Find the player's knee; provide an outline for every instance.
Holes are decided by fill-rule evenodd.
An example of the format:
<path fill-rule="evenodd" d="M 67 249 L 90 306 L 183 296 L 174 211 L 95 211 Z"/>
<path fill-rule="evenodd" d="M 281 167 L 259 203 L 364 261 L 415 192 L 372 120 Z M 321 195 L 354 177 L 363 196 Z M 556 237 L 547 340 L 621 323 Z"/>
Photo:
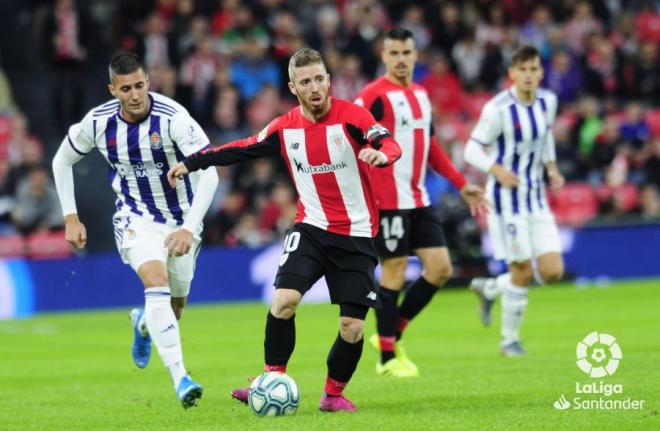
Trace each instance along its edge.
<path fill-rule="evenodd" d="M 445 264 L 432 266 L 424 269 L 424 277 L 427 281 L 436 286 L 440 287 L 446 283 L 453 275 L 453 269 L 450 263 Z"/>
<path fill-rule="evenodd" d="M 548 268 L 540 268 L 540 274 L 542 278 L 545 283 L 550 283 L 558 281 L 563 277 L 563 265 L 555 265 Z"/>
<path fill-rule="evenodd" d="M 531 284 L 534 278 L 533 271 L 531 265 L 525 267 L 519 267 L 515 270 L 511 271 L 511 280 L 514 285 L 521 286 L 527 286 Z"/>
<path fill-rule="evenodd" d="M 279 319 L 290 319 L 295 313 L 298 304 L 294 301 L 277 301 L 272 304 L 271 310 L 271 314 L 275 317 Z"/>
<path fill-rule="evenodd" d="M 357 342 L 362 338 L 363 334 L 364 325 L 364 321 L 358 319 L 346 317 L 340 317 L 340 335 L 342 339 L 348 342 L 353 344 Z"/>
<path fill-rule="evenodd" d="M 397 289 L 403 286 L 405 282 L 405 272 L 408 262 L 408 258 L 404 256 L 405 257 L 397 257 L 384 260 L 382 263 L 381 284 L 391 289 Z"/>

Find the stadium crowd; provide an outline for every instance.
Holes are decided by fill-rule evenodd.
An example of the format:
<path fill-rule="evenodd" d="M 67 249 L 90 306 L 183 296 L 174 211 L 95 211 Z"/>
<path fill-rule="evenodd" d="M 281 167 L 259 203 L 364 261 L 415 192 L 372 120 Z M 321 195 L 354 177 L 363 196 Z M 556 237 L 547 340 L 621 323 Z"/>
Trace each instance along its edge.
<path fill-rule="evenodd" d="M 505 71 L 515 45 L 532 44 L 540 50 L 545 70 L 543 85 L 559 94 L 560 112 L 554 128 L 559 169 L 570 183 L 551 200 L 559 222 L 576 226 L 595 219 L 660 218 L 660 8 L 656 1 L 591 1 L 473 0 L 455 1 L 295 0 L 215 0 L 87 1 L 57 0 L 53 2 L 34 2 L 35 33 L 54 79 L 53 98 L 60 136 L 92 106 L 81 105 L 85 65 L 91 60 L 86 43 L 91 27 L 103 36 L 108 53 L 118 49 L 132 50 L 143 56 L 154 90 L 181 102 L 202 125 L 214 146 L 261 131 L 268 121 L 296 104 L 287 87 L 287 58 L 300 47 L 310 46 L 322 52 L 332 77 L 332 95 L 351 101 L 365 84 L 383 72 L 379 56 L 382 33 L 396 24 L 412 31 L 420 57 L 414 79 L 428 90 L 433 104 L 436 135 L 458 167 L 478 181 L 478 175 L 462 162 L 462 148 L 485 101 L 508 84 Z M 59 138 L 33 136 L 27 119 L 13 101 L 11 82 L 0 72 L 0 234 L 53 230 L 63 223 L 45 155 L 48 145 L 59 145 Z M 295 211 L 295 193 L 279 160 L 262 160 L 242 166 L 219 169 L 221 181 L 206 222 L 205 239 L 210 243 L 256 247 L 278 239 L 291 225 Z M 448 226 L 450 246 L 469 242 L 476 229 L 465 222 L 467 213 L 443 178 L 430 175 L 429 186 Z"/>

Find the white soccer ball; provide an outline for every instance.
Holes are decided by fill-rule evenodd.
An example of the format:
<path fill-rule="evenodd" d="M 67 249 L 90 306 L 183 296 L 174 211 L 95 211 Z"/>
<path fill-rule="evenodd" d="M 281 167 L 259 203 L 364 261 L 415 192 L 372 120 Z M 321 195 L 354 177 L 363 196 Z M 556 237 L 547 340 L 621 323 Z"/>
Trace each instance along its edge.
<path fill-rule="evenodd" d="M 289 376 L 285 374 L 277 372 L 266 372 L 255 379 L 251 385 L 248 396 L 248 403 L 254 413 L 259 416 L 287 416 L 295 414 L 298 408 L 300 400 L 300 394 L 297 386 L 294 380 Z"/>

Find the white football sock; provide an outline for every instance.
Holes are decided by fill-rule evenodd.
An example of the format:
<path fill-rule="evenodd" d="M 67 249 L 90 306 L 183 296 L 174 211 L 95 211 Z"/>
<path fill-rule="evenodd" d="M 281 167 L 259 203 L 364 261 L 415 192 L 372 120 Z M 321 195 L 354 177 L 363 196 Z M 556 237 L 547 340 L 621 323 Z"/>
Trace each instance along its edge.
<path fill-rule="evenodd" d="M 176 390 L 180 379 L 187 374 L 184 365 L 178 323 L 171 307 L 171 296 L 169 287 L 150 287 L 145 290 L 145 317 L 146 325 L 163 363 L 170 373 Z"/>
<path fill-rule="evenodd" d="M 488 283 L 485 284 L 484 289 L 484 295 L 487 299 L 494 300 L 503 293 L 504 287 L 510 283 L 511 277 L 510 273 L 507 272 L 502 274 L 497 277 L 490 279 Z"/>
<path fill-rule="evenodd" d="M 520 341 L 519 331 L 521 324 L 528 302 L 527 293 L 528 289 L 524 287 L 520 287 L 509 283 L 504 289 L 502 303 L 502 324 L 501 329 L 502 341 L 502 345 L 508 344 L 514 341 Z"/>

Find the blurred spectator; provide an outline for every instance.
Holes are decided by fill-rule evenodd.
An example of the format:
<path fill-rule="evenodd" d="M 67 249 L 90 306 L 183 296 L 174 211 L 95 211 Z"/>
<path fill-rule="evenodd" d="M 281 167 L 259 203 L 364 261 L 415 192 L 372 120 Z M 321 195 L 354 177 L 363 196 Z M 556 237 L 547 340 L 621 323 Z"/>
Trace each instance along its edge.
<path fill-rule="evenodd" d="M 573 14 L 571 18 L 565 25 L 563 31 L 566 42 L 574 53 L 581 55 L 585 52 L 586 48 L 587 37 L 592 34 L 601 34 L 603 29 L 602 25 L 593 15 L 591 4 L 587 0 L 583 0 L 576 3 L 573 10 Z"/>
<path fill-rule="evenodd" d="M 239 6 L 234 15 L 233 24 L 222 33 L 219 48 L 220 52 L 232 56 L 239 55 L 247 49 L 246 44 L 255 44 L 263 50 L 267 49 L 269 45 L 269 36 L 265 26 L 255 21 L 252 10 L 247 6 Z"/>
<path fill-rule="evenodd" d="M 236 22 L 236 15 L 241 4 L 241 0 L 220 0 L 219 2 L 220 7 L 211 18 L 211 33 L 215 36 L 222 36 L 226 31 L 234 26 Z"/>
<path fill-rule="evenodd" d="M 609 118 L 605 120 L 601 133 L 596 137 L 594 146 L 591 152 L 590 163 L 591 172 L 589 181 L 597 183 L 603 181 L 602 174 L 611 164 L 614 159 L 617 149 L 622 143 L 618 121 L 614 118 Z"/>
<path fill-rule="evenodd" d="M 197 15 L 192 18 L 189 24 L 189 26 L 177 34 L 178 44 L 178 56 L 182 58 L 188 56 L 195 51 L 196 47 L 198 46 L 206 40 L 210 40 L 211 35 L 207 18 L 203 16 Z"/>
<path fill-rule="evenodd" d="M 544 4 L 535 6 L 531 19 L 526 22 L 521 29 L 520 34 L 520 42 L 535 46 L 540 52 L 548 41 L 549 35 L 552 30 L 556 28 L 556 25 L 553 21 L 550 9 Z"/>
<path fill-rule="evenodd" d="M 237 108 L 237 103 L 227 102 L 223 103 L 223 99 L 228 101 L 229 97 L 226 92 L 218 101 L 214 109 L 214 118 L 208 134 L 209 138 L 214 145 L 220 145 L 235 140 L 242 139 L 250 135 L 250 130 L 242 123 L 239 112 Z"/>
<path fill-rule="evenodd" d="M 429 95 L 434 110 L 435 116 L 454 116 L 460 114 L 463 109 L 463 91 L 459 80 L 455 74 L 451 71 L 450 66 L 446 59 L 443 55 L 438 53 L 431 56 L 430 72 L 420 84 L 426 88 Z"/>
<path fill-rule="evenodd" d="M 150 90 L 153 91 L 158 92 L 178 102 L 191 112 L 193 109 L 192 101 L 193 97 L 191 86 L 184 85 L 179 81 L 176 69 L 169 66 L 167 67 L 153 69 L 149 74 L 150 80 Z"/>
<path fill-rule="evenodd" d="M 660 191 L 660 138 L 656 138 L 653 142 L 649 143 L 649 155 L 643 166 L 644 176 L 644 180 L 646 183 L 654 185 Z"/>
<path fill-rule="evenodd" d="M 279 89 L 281 82 L 280 72 L 277 66 L 267 55 L 265 47 L 254 37 L 248 37 L 243 46 L 243 53 L 234 61 L 229 66 L 231 81 L 238 89 L 242 99 L 249 100 L 255 97 L 261 90 L 264 86 L 269 85 Z"/>
<path fill-rule="evenodd" d="M 658 186 L 650 183 L 643 186 L 640 191 L 639 213 L 643 219 L 656 219 L 660 218 L 660 195 Z"/>
<path fill-rule="evenodd" d="M 399 26 L 408 30 L 412 33 L 415 42 L 415 46 L 418 51 L 423 51 L 429 47 L 431 40 L 431 33 L 424 20 L 424 12 L 422 8 L 416 5 L 408 6 L 404 12 L 403 18 L 399 24 Z"/>
<path fill-rule="evenodd" d="M 169 23 L 169 29 L 174 40 L 179 40 L 181 36 L 187 32 L 191 25 L 195 11 L 195 0 L 178 0 L 176 6 L 176 10 Z M 180 52 L 177 45 L 177 58 Z"/>
<path fill-rule="evenodd" d="M 15 232 L 12 223 L 11 214 L 14 207 L 14 199 L 13 192 L 10 187 L 9 180 L 10 166 L 7 160 L 0 159 L 0 235 L 9 234 Z"/>
<path fill-rule="evenodd" d="M 508 26 L 506 20 L 502 6 L 497 3 L 493 3 L 490 7 L 486 19 L 480 21 L 476 28 L 476 41 L 482 46 L 491 45 L 497 47 L 502 45 L 506 34 L 515 31 L 513 26 Z"/>
<path fill-rule="evenodd" d="M 338 73 L 333 75 L 332 82 L 330 89 L 333 96 L 346 100 L 352 101 L 369 81 L 361 74 L 361 67 L 360 58 L 353 54 L 347 54 L 343 59 Z"/>
<path fill-rule="evenodd" d="M 3 69 L 0 68 L 0 115 L 8 115 L 13 114 L 16 110 L 15 103 L 13 99 L 11 88 L 9 81 Z"/>
<path fill-rule="evenodd" d="M 474 30 L 469 30 L 465 38 L 456 44 L 452 52 L 452 57 L 457 67 L 458 72 L 462 82 L 466 87 L 471 88 L 475 85 L 480 73 L 482 63 L 484 56 L 483 48 L 476 42 Z"/>
<path fill-rule="evenodd" d="M 651 136 L 649 127 L 644 118 L 644 111 L 642 106 L 639 102 L 633 101 L 627 104 L 625 108 L 625 116 L 620 126 L 620 133 L 624 140 L 631 145 L 636 150 L 641 150 L 649 140 Z"/>
<path fill-rule="evenodd" d="M 556 156 L 558 168 L 567 181 L 577 180 L 582 179 L 581 165 L 578 161 L 576 148 L 572 142 L 571 129 L 569 124 L 565 121 L 555 121 L 553 129 L 556 145 Z"/>
<path fill-rule="evenodd" d="M 276 233 L 278 237 L 282 237 L 285 232 L 293 225 L 293 219 L 292 214 L 295 217 L 296 206 L 295 195 L 290 185 L 285 182 L 277 182 L 272 188 L 269 200 L 265 205 L 261 213 L 259 223 L 259 227 L 262 231 Z"/>
<path fill-rule="evenodd" d="M 11 118 L 11 125 L 10 134 L 7 146 L 7 157 L 12 167 L 17 167 L 28 163 L 28 165 L 42 163 L 43 157 L 41 143 L 37 138 L 30 133 L 27 118 L 22 114 L 18 113 Z"/>
<path fill-rule="evenodd" d="M 258 218 L 256 214 L 252 212 L 243 213 L 239 218 L 230 235 L 230 245 L 235 245 L 250 248 L 256 248 L 264 245 L 271 241 L 272 237 L 266 232 L 261 231 L 258 227 Z"/>
<path fill-rule="evenodd" d="M 637 15 L 635 22 L 635 27 L 637 31 L 637 38 L 641 41 L 656 44 L 660 44 L 660 14 L 658 11 L 658 6 L 656 2 L 654 11 L 653 1 L 646 1 L 642 3 L 642 10 Z"/>
<path fill-rule="evenodd" d="M 167 24 L 159 13 L 154 12 L 147 17 L 144 24 L 144 31 L 135 48 L 136 53 L 142 58 L 148 73 L 155 68 L 163 68 L 171 66 L 177 66 L 179 62 L 178 57 L 177 43 L 175 39 L 167 30 Z"/>
<path fill-rule="evenodd" d="M 544 77 L 544 86 L 556 93 L 560 102 L 565 103 L 574 101 L 579 94 L 582 88 L 582 79 L 581 70 L 567 51 L 561 50 L 555 52 L 552 56 L 551 62 L 545 70 Z"/>
<path fill-rule="evenodd" d="M 12 215 L 12 219 L 17 229 L 24 234 L 28 234 L 37 231 L 45 231 L 63 227 L 63 221 L 62 212 L 56 192 L 53 184 L 50 180 L 46 168 L 42 166 L 34 166 L 29 171 L 27 175 L 18 185 L 16 195 L 16 203 Z"/>
<path fill-rule="evenodd" d="M 456 4 L 452 2 L 444 2 L 439 9 L 439 18 L 437 23 L 433 25 L 433 37 L 432 42 L 433 46 L 442 49 L 445 56 L 450 57 L 455 44 L 463 38 L 466 32 L 465 27 L 461 20 L 460 12 Z M 438 9 L 433 8 L 434 12 Z"/>
<path fill-rule="evenodd" d="M 591 156 L 596 138 L 600 133 L 602 129 L 602 120 L 599 115 L 599 107 L 597 99 L 590 97 L 583 97 L 579 102 L 578 110 L 580 118 L 575 128 L 574 128 L 577 145 L 578 159 L 581 160 L 583 176 L 587 175 L 589 168 Z"/>
<path fill-rule="evenodd" d="M 69 125 L 79 120 L 84 115 L 83 98 L 83 68 L 87 55 L 87 49 L 84 43 L 89 40 L 89 19 L 83 11 L 77 7 L 73 0 L 55 0 L 52 8 L 48 10 L 43 33 L 44 37 L 43 46 L 45 55 L 51 62 L 55 70 L 55 78 L 53 90 L 53 109 L 60 132 L 64 132 Z"/>
<path fill-rule="evenodd" d="M 622 90 L 621 64 L 618 55 L 610 41 L 600 35 L 594 34 L 589 39 L 589 46 L 588 51 L 585 56 L 586 63 L 584 84 L 588 93 L 600 96 L 613 95 Z"/>
<path fill-rule="evenodd" d="M 660 62 L 658 58 L 658 45 L 654 43 L 648 42 L 641 45 L 638 60 L 634 63 L 633 78 L 629 96 L 635 97 L 657 106 L 660 101 Z"/>
<path fill-rule="evenodd" d="M 205 233 L 208 239 L 211 234 L 211 240 L 216 240 L 220 243 L 227 243 L 230 241 L 229 234 L 234 227 L 240 216 L 243 212 L 245 207 L 245 198 L 242 192 L 235 190 L 228 193 L 223 200 L 222 205 L 215 218 L 209 225 L 209 229 Z"/>
<path fill-rule="evenodd" d="M 181 74 L 180 78 L 182 83 L 193 88 L 193 98 L 192 102 L 193 110 L 193 116 L 203 116 L 206 111 L 206 96 L 212 82 L 218 70 L 221 66 L 221 60 L 218 54 L 214 53 L 212 40 L 207 38 L 199 42 L 195 49 L 194 53 L 188 57 L 183 63 L 181 67 Z"/>

